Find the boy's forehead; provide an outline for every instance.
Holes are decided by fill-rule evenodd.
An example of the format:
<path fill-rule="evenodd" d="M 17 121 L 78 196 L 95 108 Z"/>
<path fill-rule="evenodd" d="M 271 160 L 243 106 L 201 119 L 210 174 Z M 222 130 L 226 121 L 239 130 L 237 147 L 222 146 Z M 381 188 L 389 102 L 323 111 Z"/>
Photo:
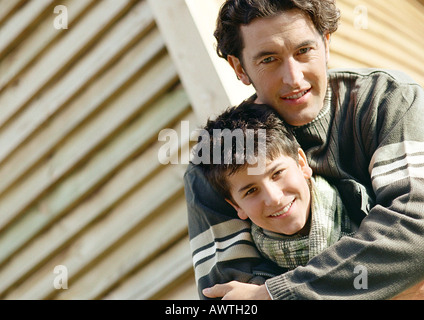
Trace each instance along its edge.
<path fill-rule="evenodd" d="M 227 180 L 229 183 L 231 191 L 235 191 L 237 192 L 240 190 L 233 190 L 243 185 L 247 185 L 251 183 L 253 184 L 256 180 L 260 179 L 262 176 L 266 176 L 272 173 L 279 166 L 290 161 L 294 161 L 292 157 L 288 156 L 289 155 L 280 154 L 277 158 L 273 159 L 265 158 L 267 159 L 262 160 L 265 161 L 265 170 L 260 175 L 249 174 L 249 168 L 253 168 L 258 164 L 247 164 L 242 166 L 235 172 L 231 174 L 227 170 Z M 261 161 L 259 158 L 258 161 Z"/>

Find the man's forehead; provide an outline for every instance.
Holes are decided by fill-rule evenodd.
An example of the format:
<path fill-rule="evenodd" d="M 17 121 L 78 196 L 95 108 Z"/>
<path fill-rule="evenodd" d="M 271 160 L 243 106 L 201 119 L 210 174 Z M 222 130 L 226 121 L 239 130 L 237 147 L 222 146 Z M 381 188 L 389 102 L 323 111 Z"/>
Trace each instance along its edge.
<path fill-rule="evenodd" d="M 308 24 L 313 24 L 311 17 L 305 12 L 299 9 L 289 9 L 291 10 L 282 11 L 270 16 L 260 17 L 255 18 L 247 24 L 242 24 L 240 28 L 248 28 L 253 25 L 257 24 L 261 24 L 268 25 L 276 21 L 281 24 L 285 25 L 289 25 L 296 21 L 302 21 Z"/>
<path fill-rule="evenodd" d="M 251 46 L 250 50 L 252 49 L 261 50 L 258 45 L 259 41 L 263 44 L 269 41 L 279 41 L 283 40 L 287 44 L 296 45 L 307 40 L 311 41 L 311 35 L 316 36 L 318 32 L 309 16 L 300 10 L 290 10 L 271 17 L 257 18 L 247 25 L 242 25 L 240 30 L 243 38 L 244 47 Z"/>

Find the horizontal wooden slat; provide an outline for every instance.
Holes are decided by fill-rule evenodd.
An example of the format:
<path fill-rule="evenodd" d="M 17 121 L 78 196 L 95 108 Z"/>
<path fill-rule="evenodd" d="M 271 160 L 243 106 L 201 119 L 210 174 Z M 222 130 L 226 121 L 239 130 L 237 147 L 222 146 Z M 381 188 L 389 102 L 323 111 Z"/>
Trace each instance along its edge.
<path fill-rule="evenodd" d="M 418 42 L 414 39 L 409 39 L 407 34 L 399 31 L 387 33 L 387 30 L 394 28 L 401 24 L 397 17 L 389 20 L 381 19 L 381 15 L 380 6 L 376 6 L 371 2 L 366 5 L 368 16 L 368 29 L 364 30 L 355 30 L 355 20 L 357 17 L 354 13 L 355 6 L 345 6 L 342 1 L 339 6 L 342 11 L 343 21 L 336 35 L 339 33 L 345 39 L 353 43 L 359 43 L 362 47 L 362 51 L 370 51 L 371 56 L 383 57 L 389 61 L 402 61 L 407 66 L 413 66 L 423 61 L 419 56 L 412 54 L 417 50 L 422 49 L 422 42 Z M 360 54 L 360 50 L 356 51 L 345 50 L 353 55 Z M 393 7 L 397 3 L 402 2 L 394 2 Z M 405 46 L 398 46 L 401 44 L 405 44 Z M 406 46 L 409 50 L 404 50 Z M 404 59 L 407 55 L 408 59 Z M 401 8 L 403 5 L 399 5 Z"/>
<path fill-rule="evenodd" d="M 157 155 L 163 143 L 158 141 L 138 157 L 133 160 L 116 174 L 96 191 L 94 195 L 88 198 L 63 218 L 46 231 L 26 245 L 17 255 L 12 257 L 1 269 L 0 276 L 0 293 L 5 291 L 15 283 L 20 281 L 36 270 L 37 266 L 47 260 L 77 237 L 79 233 L 100 218 L 135 190 L 161 169 L 163 169 L 163 165 L 158 162 Z M 193 125 L 195 122 L 195 116 L 192 112 L 190 115 L 186 116 L 184 121 L 188 121 Z M 182 131 L 179 123 L 174 129 L 178 133 Z M 179 169 L 182 176 L 184 170 L 184 165 Z M 187 145 L 189 141 L 181 141 L 182 145 Z M 186 153 L 188 148 L 181 147 Z M 37 257 L 36 261 L 31 257 Z"/>
<path fill-rule="evenodd" d="M 106 260 L 109 256 L 111 248 L 128 235 L 135 228 L 142 228 L 142 223 L 147 224 L 144 230 L 152 230 L 154 234 L 139 233 L 140 239 L 134 240 L 134 236 L 130 238 L 130 246 L 135 245 L 140 257 L 138 263 L 147 258 L 157 250 L 153 245 L 143 248 L 142 244 L 154 240 L 157 246 L 165 245 L 170 239 L 165 235 L 177 231 L 179 236 L 186 227 L 185 213 L 186 207 L 183 197 L 178 197 L 181 202 L 174 215 L 171 207 L 164 211 L 159 211 L 162 206 L 178 194 L 182 195 L 183 184 L 180 167 L 169 166 L 153 178 L 152 181 L 139 189 L 121 203 L 113 208 L 111 212 L 85 233 L 71 244 L 69 248 L 62 250 L 60 254 L 52 259 L 38 271 L 33 273 L 25 283 L 5 297 L 5 299 L 14 299 L 18 297 L 22 299 L 36 299 L 45 298 L 55 293 L 52 284 L 52 271 L 55 265 L 65 265 L 69 270 L 70 284 L 71 288 L 73 277 L 80 276 L 83 271 L 94 268 L 94 263 L 107 253 Z M 158 188 L 165 179 L 168 183 L 166 188 Z M 98 275 L 99 286 L 103 284 L 104 279 Z M 86 293 L 80 292 L 86 298 L 93 293 L 91 291 Z M 152 224 L 148 224 L 149 218 L 154 218 Z M 114 273 L 118 271 L 114 268 L 109 268 Z M 153 214 L 156 212 L 165 212 L 162 214 Z M 79 290 L 76 286 L 74 290 Z"/>
<path fill-rule="evenodd" d="M 149 9 L 143 1 L 139 6 L 133 9 L 126 19 L 123 20 L 105 36 L 96 48 L 86 56 L 63 78 L 45 94 L 39 99 L 27 107 L 20 115 L 20 116 L 1 132 L 0 139 L 0 165 L 4 158 L 12 153 L 21 143 L 27 139 L 49 119 L 53 115 L 61 109 L 68 101 L 89 84 L 92 79 L 96 79 L 101 71 L 123 54 L 134 41 L 138 40 L 141 34 L 145 33 L 147 28 L 153 24 L 153 19 Z"/>
<path fill-rule="evenodd" d="M 124 278 L 147 259 L 163 250 L 183 235 L 187 233 L 186 212 L 186 204 L 184 198 L 180 196 L 176 201 L 160 209 L 157 215 L 141 230 L 135 234 L 124 243 L 106 256 L 99 264 L 94 266 L 78 280 L 74 281 L 74 285 L 67 290 L 56 291 L 55 299 L 97 299 L 101 298 L 105 292 Z M 185 265 L 178 265 L 185 271 L 191 265 L 190 260 L 186 259 L 190 257 L 190 253 L 185 252 L 185 256 L 182 260 L 186 261 Z M 139 283 L 139 287 L 147 291 L 154 286 L 144 281 Z M 177 274 L 182 272 L 175 269 Z M 172 263 L 168 260 L 168 266 Z M 164 284 L 157 283 L 159 286 Z"/>
<path fill-rule="evenodd" d="M 117 64 L 113 66 L 94 83 L 76 98 L 52 119 L 45 123 L 44 127 L 17 149 L 15 153 L 7 158 L 5 162 L 0 165 L 0 176 L 4 177 L 0 182 L 0 195 L 12 185 L 16 182 L 35 165 L 45 157 L 88 118 L 97 112 L 104 104 L 136 78 L 140 77 L 140 70 L 147 69 L 147 64 L 151 61 L 161 52 L 164 47 L 164 43 L 157 30 L 153 30 L 135 46 L 127 51 L 126 55 Z"/>
<path fill-rule="evenodd" d="M 133 0 L 102 0 L 98 4 L 85 18 L 73 28 L 68 30 L 69 32 L 49 51 L 19 78 L 19 82 L 16 86 L 8 87 L 0 96 L 0 104 L 3 110 L 0 114 L 0 128 L 8 122 L 12 116 L 16 115 L 28 102 L 36 98 L 43 88 L 52 83 L 71 65 L 84 53 L 86 49 L 98 39 L 98 34 L 106 30 L 126 11 Z M 37 3 L 39 1 L 31 1 L 30 4 Z M 52 0 L 40 0 L 44 2 Z"/>
<path fill-rule="evenodd" d="M 186 276 L 182 278 L 178 285 L 174 285 L 170 288 L 167 288 L 166 292 L 161 293 L 161 294 L 153 299 L 160 300 L 199 300 L 198 292 L 196 283 L 194 279 L 194 273 L 193 271 L 187 274 Z"/>
<path fill-rule="evenodd" d="M 18 10 L 22 5 L 24 5 L 27 0 L 17 0 L 13 1 L 9 0 L 0 0 L 0 9 L 1 7 L 0 14 L 0 31 L 2 26 L 1 26 L 8 18 L 9 17 L 14 14 L 14 12 Z"/>
<path fill-rule="evenodd" d="M 15 218 L 44 192 L 90 154 L 116 130 L 132 117 L 134 113 L 138 112 L 162 92 L 170 84 L 175 82 L 176 72 L 170 59 L 166 57 L 151 68 L 145 77 L 139 79 L 122 95 L 114 100 L 111 106 L 105 108 L 94 118 L 94 122 L 84 126 L 84 130 L 79 130 L 60 147 L 55 153 L 27 178 L 14 188 L 4 194 L 0 198 L 2 205 L 0 209 L 0 230 Z M 151 81 L 150 74 L 155 76 L 155 81 Z M 26 195 L 25 199 L 21 198 L 22 193 Z"/>
<path fill-rule="evenodd" d="M 30 209 L 27 213 L 0 236 L 0 261 L 4 261 L 7 256 L 23 245 L 71 206 L 98 185 L 117 168 L 120 164 L 146 144 L 152 141 L 159 130 L 188 108 L 188 102 L 184 92 L 176 91 L 160 100 L 152 106 L 136 121 L 129 126 L 106 147 L 97 151 L 90 161 L 85 164 L 82 170 L 66 179 L 35 206 Z M 120 117 L 125 116 L 124 112 L 120 112 L 119 118 L 116 112 L 101 114 L 95 119 L 99 126 L 91 124 L 86 131 L 79 131 L 79 143 L 73 143 L 68 140 L 71 151 L 64 147 L 62 150 L 71 152 L 75 146 L 80 149 L 83 142 L 92 137 L 95 131 L 102 137 L 101 131 L 113 130 L 111 115 L 118 121 Z M 43 181 L 41 175 L 40 180 L 28 180 L 27 193 L 31 190 L 31 182 L 39 185 L 52 182 L 49 180 Z M 115 103 L 116 107 L 126 106 L 130 112 L 132 104 L 128 103 Z M 12 206 L 14 197 L 6 197 L 7 202 Z M 15 192 L 17 200 L 22 193 L 22 189 Z M 135 100 L 131 94 L 133 103 L 141 101 L 140 96 Z M 66 163 L 72 156 L 62 158 Z M 40 173 L 41 169 L 34 172 Z M 13 205 L 18 206 L 17 201 Z M 9 212 L 4 209 L 5 214 Z M 56 159 L 57 163 L 62 163 Z M 172 108 L 169 107 L 172 102 Z M 108 124 L 107 128 L 103 127 Z"/>
<path fill-rule="evenodd" d="M 18 11 L 1 27 L 0 31 L 2 35 L 0 38 L 0 58 L 12 48 L 22 38 L 24 34 L 30 30 L 31 26 L 37 22 L 43 14 L 51 8 L 52 9 L 54 4 L 56 0 L 38 0 L 36 1 L 29 1 Z"/>
<path fill-rule="evenodd" d="M 411 26 L 411 21 L 405 31 L 401 29 L 406 27 L 401 20 L 406 14 L 399 14 L 395 17 L 389 18 L 386 14 L 382 13 L 383 7 L 380 2 L 371 1 L 366 4 L 361 4 L 361 8 L 367 9 L 368 19 L 368 29 L 359 30 L 355 29 L 355 22 L 358 17 L 355 13 L 355 8 L 359 5 L 360 1 L 339 1 L 338 6 L 342 12 L 342 21 L 339 29 L 333 36 L 331 47 L 332 56 L 346 56 L 363 67 L 378 67 L 403 70 L 408 73 L 420 83 L 424 83 L 424 77 L 415 67 L 422 64 L 424 68 L 424 63 L 420 56 L 414 53 L 424 50 L 424 42 L 415 40 L 419 34 L 418 32 L 410 32 Z M 408 4 L 390 0 L 391 5 L 389 7 L 394 8 L 398 7 L 400 12 L 407 12 Z M 355 66 L 353 62 L 346 65 L 336 64 L 342 67 Z M 395 32 L 386 32 L 391 29 L 395 29 Z M 410 31 L 406 35 L 406 30 Z"/>
<path fill-rule="evenodd" d="M 153 297 L 171 284 L 180 280 L 185 274 L 190 273 L 192 266 L 192 260 L 190 250 L 188 237 L 184 237 L 163 253 L 157 257 L 150 263 L 142 268 L 135 274 L 125 280 L 125 282 L 118 287 L 113 289 L 111 293 L 104 297 L 104 299 L 111 300 L 146 300 Z"/>
<path fill-rule="evenodd" d="M 386 30 L 392 30 L 395 25 L 395 32 L 384 32 L 383 36 L 386 38 L 390 38 L 391 33 L 396 36 L 400 35 L 407 41 L 419 43 L 421 39 L 419 33 L 411 32 L 411 23 L 413 23 L 413 19 L 419 19 L 419 15 L 415 13 L 411 15 L 409 11 L 407 11 L 407 7 L 410 7 L 409 0 L 402 1 L 390 0 L 386 1 L 384 4 L 379 0 L 374 0 L 365 2 L 356 0 L 352 1 L 343 1 L 343 3 L 350 6 L 362 5 L 361 6 L 367 9 L 368 18 L 372 21 L 369 25 L 370 29 L 381 26 Z"/>
<path fill-rule="evenodd" d="M 59 39 L 64 35 L 53 27 L 52 19 L 44 19 L 41 23 L 34 28 L 26 39 L 21 43 L 12 51 L 0 61 L 0 92 L 27 68 L 46 50 L 49 45 L 54 45 L 54 41 Z M 91 7 L 96 0 L 81 1 L 79 0 L 67 0 L 65 1 L 61 1 L 61 5 L 65 6 L 71 14 L 68 17 L 68 24 L 70 28 L 75 21 Z M 12 0 L 4 0 L 8 3 L 14 3 Z M 0 16 L 2 11 L 0 9 Z"/>

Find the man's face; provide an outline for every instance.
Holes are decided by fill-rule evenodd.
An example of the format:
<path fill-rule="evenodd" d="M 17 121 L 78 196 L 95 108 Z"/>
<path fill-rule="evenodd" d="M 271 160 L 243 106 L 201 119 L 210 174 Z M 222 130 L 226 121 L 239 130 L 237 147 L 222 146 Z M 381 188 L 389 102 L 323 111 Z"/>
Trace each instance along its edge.
<path fill-rule="evenodd" d="M 255 19 L 250 24 L 240 27 L 244 43 L 244 48 L 242 52 L 242 61 L 233 56 L 228 56 L 228 60 L 243 83 L 247 85 L 252 84 L 255 88 L 258 96 L 257 103 L 263 103 L 271 105 L 288 124 L 295 126 L 300 126 L 311 122 L 322 109 L 327 87 L 327 64 L 329 57 L 329 35 L 323 36 L 318 33 L 311 20 L 307 15 L 298 10 L 291 10 L 272 17 Z"/>
<path fill-rule="evenodd" d="M 310 213 L 310 190 L 307 181 L 312 175 L 312 171 L 307 163 L 306 157 L 301 149 L 299 149 L 299 164 L 291 157 L 283 155 L 267 163 L 265 173 L 258 175 L 248 175 L 247 168 L 243 169 L 228 177 L 232 197 L 235 203 L 227 200 L 236 210 L 240 219 L 245 219 L 250 218 L 251 221 L 263 229 L 283 234 L 290 235 L 303 232 L 308 233 L 307 224 Z"/>

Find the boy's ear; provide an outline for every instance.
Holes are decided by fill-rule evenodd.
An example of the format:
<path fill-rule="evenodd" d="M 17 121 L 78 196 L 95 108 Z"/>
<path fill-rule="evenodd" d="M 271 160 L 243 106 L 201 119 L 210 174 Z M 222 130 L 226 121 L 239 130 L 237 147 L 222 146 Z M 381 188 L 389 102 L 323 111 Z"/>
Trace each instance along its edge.
<path fill-rule="evenodd" d="M 244 70 L 241 62 L 238 58 L 232 55 L 228 55 L 227 58 L 228 61 L 231 66 L 234 70 L 236 74 L 238 79 L 242 81 L 244 85 L 250 85 L 251 83 L 250 79 Z"/>
<path fill-rule="evenodd" d="M 248 216 L 243 209 L 241 209 L 238 205 L 234 204 L 231 200 L 227 199 L 225 199 L 237 212 L 238 215 L 240 219 L 245 220 L 249 218 Z"/>
<path fill-rule="evenodd" d="M 302 171 L 305 178 L 306 179 L 310 179 L 312 176 L 313 172 L 308 163 L 307 158 L 304 152 L 300 147 L 298 150 L 299 161 L 299 165 L 301 170 Z"/>

